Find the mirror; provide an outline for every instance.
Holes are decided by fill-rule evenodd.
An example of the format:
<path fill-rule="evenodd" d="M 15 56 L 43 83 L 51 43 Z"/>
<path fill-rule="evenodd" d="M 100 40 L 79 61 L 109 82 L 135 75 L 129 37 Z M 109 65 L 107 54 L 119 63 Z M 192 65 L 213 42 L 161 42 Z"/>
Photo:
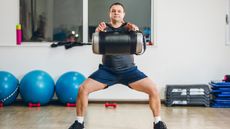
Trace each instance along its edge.
<path fill-rule="evenodd" d="M 44 42 L 60 41 L 73 40 L 82 41 L 82 21 L 83 9 L 82 4 L 83 6 L 82 0 L 65 0 L 67 1 L 59 0 L 20 0 L 20 22 L 22 26 L 23 38 L 23 42 L 39 42 L 46 41 Z"/>
<path fill-rule="evenodd" d="M 63 41 L 72 40 L 82 42 L 84 33 L 83 32 L 83 25 L 87 24 L 88 28 L 88 41 L 91 41 L 92 34 L 97 26 L 99 22 L 103 21 L 108 22 L 109 20 L 108 13 L 108 9 L 111 4 L 115 2 L 121 2 L 125 7 L 126 16 L 125 19 L 127 22 L 131 22 L 137 25 L 144 34 L 146 38 L 146 41 L 151 41 L 151 4 L 152 0 L 143 0 L 145 1 L 137 0 L 88 0 L 88 12 L 83 12 L 83 0 L 20 0 L 20 22 L 22 26 L 23 38 L 23 42 L 46 42 Z M 88 17 L 88 24 L 83 22 L 83 14 Z"/>
<path fill-rule="evenodd" d="M 139 28 L 144 34 L 146 38 L 146 42 L 151 41 L 150 31 L 151 25 L 151 0 L 106 0 L 88 0 L 89 2 L 88 7 L 89 11 L 88 15 L 89 25 L 88 32 L 89 30 L 89 41 L 91 41 L 91 36 L 98 24 L 102 21 L 109 22 L 109 14 L 108 16 L 109 7 L 112 3 L 119 2 L 120 2 L 124 5 L 125 9 L 125 14 L 126 12 L 125 18 L 126 22 L 130 22 L 136 24 Z"/>

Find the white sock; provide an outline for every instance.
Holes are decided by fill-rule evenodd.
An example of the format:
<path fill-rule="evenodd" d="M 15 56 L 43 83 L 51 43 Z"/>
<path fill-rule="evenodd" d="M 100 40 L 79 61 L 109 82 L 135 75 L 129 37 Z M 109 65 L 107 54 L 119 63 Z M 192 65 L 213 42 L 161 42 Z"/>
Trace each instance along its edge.
<path fill-rule="evenodd" d="M 153 119 L 155 119 L 154 123 L 157 124 L 160 120 L 161 122 L 161 117 L 159 116 L 158 116 Z"/>
<path fill-rule="evenodd" d="M 84 117 L 80 116 L 77 116 L 77 121 L 82 124 L 84 121 Z"/>

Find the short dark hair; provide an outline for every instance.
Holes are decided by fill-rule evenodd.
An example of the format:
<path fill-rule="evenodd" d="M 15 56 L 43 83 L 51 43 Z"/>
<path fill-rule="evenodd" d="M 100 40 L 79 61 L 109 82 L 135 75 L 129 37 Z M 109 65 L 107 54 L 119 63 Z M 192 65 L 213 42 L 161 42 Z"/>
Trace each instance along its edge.
<path fill-rule="evenodd" d="M 109 11 L 112 7 L 112 6 L 116 5 L 120 5 L 125 11 L 125 8 L 123 4 L 119 2 L 118 2 L 111 4 L 109 8 Z"/>

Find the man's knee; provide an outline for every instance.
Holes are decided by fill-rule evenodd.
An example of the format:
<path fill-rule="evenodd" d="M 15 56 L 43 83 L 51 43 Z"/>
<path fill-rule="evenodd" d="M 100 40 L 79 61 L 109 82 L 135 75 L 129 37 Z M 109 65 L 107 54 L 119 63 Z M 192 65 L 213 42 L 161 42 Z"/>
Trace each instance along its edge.
<path fill-rule="evenodd" d="M 159 96 L 159 93 L 156 87 L 152 87 L 151 89 L 150 87 L 149 94 L 151 96 Z"/>
<path fill-rule="evenodd" d="M 81 95 L 88 95 L 89 94 L 89 90 L 87 89 L 85 85 L 83 85 L 79 87 L 79 89 L 78 94 Z"/>

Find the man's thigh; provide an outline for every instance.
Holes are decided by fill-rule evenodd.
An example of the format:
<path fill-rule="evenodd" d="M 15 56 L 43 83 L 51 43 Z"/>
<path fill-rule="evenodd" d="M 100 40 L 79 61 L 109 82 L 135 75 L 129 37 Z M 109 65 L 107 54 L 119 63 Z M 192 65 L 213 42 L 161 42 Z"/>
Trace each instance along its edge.
<path fill-rule="evenodd" d="M 89 78 L 85 80 L 82 85 L 81 88 L 88 91 L 88 93 L 90 93 L 96 91 L 101 90 L 107 87 L 107 84 L 102 83 L 90 78 Z"/>
<path fill-rule="evenodd" d="M 150 78 L 146 77 L 147 78 L 144 78 L 135 82 L 129 84 L 130 87 L 135 90 L 143 92 L 150 94 L 151 92 L 156 91 L 156 85 Z"/>

